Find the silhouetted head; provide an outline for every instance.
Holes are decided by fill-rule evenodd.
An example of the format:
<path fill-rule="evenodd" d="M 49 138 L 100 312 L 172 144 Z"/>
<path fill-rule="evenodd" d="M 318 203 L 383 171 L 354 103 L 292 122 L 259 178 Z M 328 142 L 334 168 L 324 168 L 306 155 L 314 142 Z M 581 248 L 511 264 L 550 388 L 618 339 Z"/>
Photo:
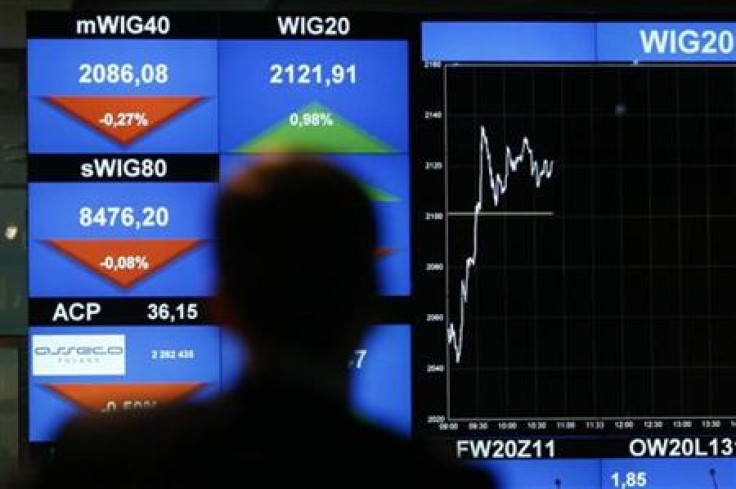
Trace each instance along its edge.
<path fill-rule="evenodd" d="M 243 333 L 254 350 L 292 352 L 327 362 L 344 364 L 364 329 L 375 292 L 374 251 L 376 247 L 376 233 L 372 206 L 359 184 L 320 156 L 287 155 L 263 157 L 234 178 L 227 187 L 218 205 L 216 232 L 220 279 L 220 298 L 230 312 L 230 325 Z"/>

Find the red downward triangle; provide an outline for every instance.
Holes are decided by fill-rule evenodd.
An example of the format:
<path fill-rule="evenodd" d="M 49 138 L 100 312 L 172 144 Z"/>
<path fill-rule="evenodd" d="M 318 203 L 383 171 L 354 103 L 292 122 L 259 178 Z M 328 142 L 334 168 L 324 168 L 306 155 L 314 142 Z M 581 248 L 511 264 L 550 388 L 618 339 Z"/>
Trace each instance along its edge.
<path fill-rule="evenodd" d="M 128 145 L 138 138 L 150 132 L 182 111 L 201 101 L 205 97 L 165 96 L 133 97 L 98 96 L 57 96 L 45 98 L 48 102 L 64 110 L 118 143 L 122 145 Z"/>
<path fill-rule="evenodd" d="M 186 253 L 199 244 L 202 240 L 194 239 L 125 240 L 117 239 L 113 240 L 48 240 L 50 244 L 65 254 L 121 287 L 129 288 L 139 281 L 145 278 L 175 259 Z"/>
<path fill-rule="evenodd" d="M 108 384 L 103 383 L 87 384 L 46 384 L 45 387 L 67 399 L 83 409 L 94 412 L 113 412 L 139 408 L 154 408 L 180 401 L 192 395 L 207 384 L 199 382 L 180 382 L 178 383 L 154 383 Z"/>

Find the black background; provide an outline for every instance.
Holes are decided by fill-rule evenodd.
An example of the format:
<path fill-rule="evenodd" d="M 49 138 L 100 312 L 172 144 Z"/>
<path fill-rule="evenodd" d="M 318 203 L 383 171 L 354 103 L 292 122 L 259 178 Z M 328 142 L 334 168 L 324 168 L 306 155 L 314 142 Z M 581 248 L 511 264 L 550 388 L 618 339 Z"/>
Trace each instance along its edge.
<path fill-rule="evenodd" d="M 459 365 L 450 360 L 450 415 L 457 418 L 702 416 L 736 413 L 736 361 L 733 352 L 736 347 L 736 302 L 731 298 L 736 282 L 736 209 L 732 199 L 736 177 L 736 71 L 727 67 L 602 67 L 576 66 L 558 67 L 447 67 L 448 211 L 472 211 L 477 196 L 479 127 L 484 124 L 490 137 L 495 171 L 500 170 L 506 144 L 516 153 L 524 136 L 529 138 L 537 159 L 555 159 L 554 175 L 536 190 L 526 161 L 509 180 L 509 189 L 495 209 L 487 185 L 484 210 L 553 211 L 553 217 L 480 217 L 478 264 L 471 277 L 464 350 Z M 449 318 L 457 323 L 460 281 L 471 246 L 473 217 L 449 217 Z"/>

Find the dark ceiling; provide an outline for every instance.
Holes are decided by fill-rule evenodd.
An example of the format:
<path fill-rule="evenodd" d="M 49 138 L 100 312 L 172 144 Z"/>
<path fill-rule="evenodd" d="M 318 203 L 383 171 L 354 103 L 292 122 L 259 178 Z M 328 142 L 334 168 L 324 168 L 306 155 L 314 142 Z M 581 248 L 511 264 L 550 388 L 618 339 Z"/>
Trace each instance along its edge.
<path fill-rule="evenodd" d="M 498 13 L 567 12 L 660 12 L 664 14 L 682 12 L 736 12 L 736 1 L 715 0 L 623 1 L 611 2 L 584 0 L 504 0 L 500 1 L 486 0 L 339 0 L 162 0 L 155 1 L 146 0 L 77 0 L 72 3 L 76 9 L 118 8 L 123 9 L 156 9 L 259 10 L 263 9 L 282 10 L 331 10 L 354 11 L 376 10 L 389 11 L 437 12 L 441 11 Z"/>

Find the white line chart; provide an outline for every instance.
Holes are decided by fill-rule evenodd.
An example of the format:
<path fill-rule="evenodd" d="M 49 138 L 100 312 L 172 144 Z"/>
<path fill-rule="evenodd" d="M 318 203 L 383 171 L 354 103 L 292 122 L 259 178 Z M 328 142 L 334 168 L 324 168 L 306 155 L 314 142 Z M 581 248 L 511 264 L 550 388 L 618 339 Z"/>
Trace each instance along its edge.
<path fill-rule="evenodd" d="M 455 364 L 461 363 L 466 321 L 466 313 L 468 305 L 470 292 L 470 280 L 471 274 L 477 263 L 479 250 L 478 239 L 479 220 L 484 209 L 485 199 L 485 174 L 488 173 L 488 183 L 492 197 L 493 206 L 498 207 L 502 196 L 509 190 L 509 178 L 511 174 L 518 172 L 524 162 L 528 162 L 529 172 L 529 177 L 533 179 L 536 189 L 540 188 L 544 180 L 552 179 L 554 167 L 554 160 L 543 159 L 541 162 L 535 159 L 534 152 L 528 137 L 523 137 L 519 151 L 515 155 L 509 146 L 505 145 L 505 150 L 503 168 L 496 172 L 493 166 L 493 158 L 490 140 L 485 126 L 481 125 L 478 153 L 478 182 L 476 194 L 476 200 L 473 212 L 473 226 L 472 249 L 470 254 L 465 260 L 464 277 L 460 280 L 459 293 L 459 317 L 457 325 L 449 318 L 446 334 L 448 345 L 452 347 Z"/>

